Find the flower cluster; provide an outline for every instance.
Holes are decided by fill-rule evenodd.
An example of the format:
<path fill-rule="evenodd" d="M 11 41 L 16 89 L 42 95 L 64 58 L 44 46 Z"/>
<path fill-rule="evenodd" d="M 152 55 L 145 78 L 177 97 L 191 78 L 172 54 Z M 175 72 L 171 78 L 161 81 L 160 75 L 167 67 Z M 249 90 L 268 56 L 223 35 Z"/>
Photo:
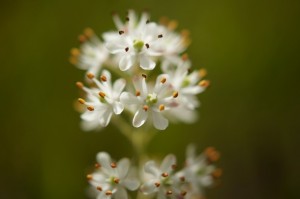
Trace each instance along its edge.
<path fill-rule="evenodd" d="M 195 147 L 190 145 L 187 151 L 187 155 L 184 167 L 180 170 L 178 170 L 175 156 L 171 154 L 166 156 L 158 166 L 156 162 L 151 160 L 146 162 L 141 172 L 135 170 L 130 168 L 130 159 L 124 158 L 117 162 L 114 162 L 106 152 L 100 152 L 97 156 L 96 170 L 92 173 L 87 175 L 87 178 L 97 199 L 106 199 L 110 198 L 121 199 L 127 199 L 128 195 L 127 190 L 132 191 L 138 190 L 139 194 L 143 194 L 147 198 L 154 198 L 163 199 L 172 198 L 176 199 L 181 198 L 199 198 L 203 196 L 203 188 L 209 187 L 215 184 L 215 179 L 220 177 L 222 171 L 211 164 L 219 159 L 219 153 L 212 147 L 207 148 L 203 153 L 197 156 L 195 152 Z M 141 176 L 137 175 L 142 172 Z"/>
<path fill-rule="evenodd" d="M 132 9 L 129 13 L 124 23 L 117 14 L 113 16 L 117 31 L 106 32 L 102 35 L 102 39 L 98 38 L 90 28 L 86 29 L 79 39 L 82 44 L 80 49 L 75 48 L 71 50 L 71 56 L 70 61 L 79 68 L 87 71 L 86 86 L 81 82 L 77 82 L 77 86 L 82 89 L 86 94 L 84 99 L 80 98 L 79 103 L 86 105 L 87 109 L 81 115 L 84 129 L 88 130 L 107 126 L 115 115 L 120 116 L 125 109 L 127 113 L 132 114 L 132 125 L 137 128 L 143 126 L 148 120 L 156 129 L 163 130 L 168 127 L 169 121 L 180 121 L 188 123 L 195 121 L 196 116 L 195 110 L 199 105 L 197 95 L 205 90 L 209 84 L 209 81 L 203 79 L 207 73 L 204 69 L 191 71 L 191 62 L 186 54 L 183 54 L 189 43 L 188 35 L 185 30 L 180 34 L 174 30 L 176 23 L 172 21 L 161 24 L 150 22 L 148 13 L 143 13 L 139 18 Z M 121 78 L 115 80 L 116 75 Z"/>

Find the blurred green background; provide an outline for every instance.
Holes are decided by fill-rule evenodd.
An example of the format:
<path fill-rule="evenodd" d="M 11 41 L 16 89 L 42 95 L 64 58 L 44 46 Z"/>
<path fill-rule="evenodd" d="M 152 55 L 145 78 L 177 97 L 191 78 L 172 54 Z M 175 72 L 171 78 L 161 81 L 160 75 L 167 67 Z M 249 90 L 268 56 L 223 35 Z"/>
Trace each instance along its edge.
<path fill-rule="evenodd" d="M 84 73 L 68 63 L 70 48 L 78 46 L 77 37 L 85 27 L 92 27 L 98 34 L 114 28 L 110 13 L 116 11 L 125 16 L 126 10 L 130 8 L 140 11 L 146 8 L 151 12 L 152 20 L 157 21 L 162 15 L 179 21 L 181 28 L 188 28 L 191 32 L 192 44 L 187 51 L 195 67 L 205 67 L 208 71 L 212 85 L 208 91 L 199 96 L 203 106 L 199 109 L 200 120 L 194 125 L 175 124 L 156 136 L 148 150 L 152 153 L 162 155 L 173 152 L 183 161 L 186 145 L 191 142 L 197 143 L 200 152 L 207 146 L 214 146 L 222 152 L 222 160 L 217 164 L 225 170 L 219 187 L 209 190 L 207 194 L 208 198 L 229 199 L 235 198 L 252 199 L 293 199 L 300 198 L 300 155 L 299 151 L 300 137 L 300 108 L 299 97 L 300 55 L 299 22 L 300 16 L 299 1 L 293 0 L 282 1 L 278 0 L 188 0 L 184 1 L 174 0 L 68 0 L 62 1 L 54 0 L 0 1 L 0 54 L 1 66 L 0 159 L 0 199 L 35 199 L 86 198 L 85 191 L 87 184 L 85 177 L 95 160 L 96 153 L 104 150 L 110 152 L 115 159 L 125 156 L 130 157 L 133 153 L 127 140 L 112 126 L 99 133 L 86 133 L 79 129 L 79 115 L 73 108 L 73 102 L 80 95 L 73 82 L 82 80 Z"/>

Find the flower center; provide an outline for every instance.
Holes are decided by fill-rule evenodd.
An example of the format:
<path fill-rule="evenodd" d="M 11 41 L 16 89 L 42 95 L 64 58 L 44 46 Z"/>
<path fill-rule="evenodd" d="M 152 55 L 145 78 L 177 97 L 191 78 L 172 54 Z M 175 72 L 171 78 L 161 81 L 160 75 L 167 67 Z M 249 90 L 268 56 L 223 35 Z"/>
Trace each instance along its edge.
<path fill-rule="evenodd" d="M 134 40 L 133 42 L 133 46 L 136 51 L 140 52 L 142 49 L 144 45 L 144 42 L 141 40 Z"/>
<path fill-rule="evenodd" d="M 187 78 L 186 78 L 182 81 L 182 85 L 180 86 L 185 87 L 186 87 L 190 85 L 190 80 Z"/>
<path fill-rule="evenodd" d="M 153 93 L 154 94 L 148 94 L 146 99 L 146 103 L 149 105 L 153 105 L 153 104 L 157 103 L 157 95 Z"/>

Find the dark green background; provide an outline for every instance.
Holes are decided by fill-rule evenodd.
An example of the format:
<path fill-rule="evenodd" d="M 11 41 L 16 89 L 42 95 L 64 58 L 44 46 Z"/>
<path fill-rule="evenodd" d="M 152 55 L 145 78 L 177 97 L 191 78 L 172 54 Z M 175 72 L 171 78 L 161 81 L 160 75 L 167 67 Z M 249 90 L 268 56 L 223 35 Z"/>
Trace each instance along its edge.
<path fill-rule="evenodd" d="M 141 12 L 145 7 L 151 11 L 152 20 L 158 20 L 160 16 L 167 16 L 180 22 L 180 28 L 188 28 L 191 32 L 192 44 L 188 51 L 195 67 L 207 67 L 212 85 L 210 89 L 199 97 L 202 103 L 200 120 L 195 125 L 172 125 L 164 132 L 158 133 L 148 150 L 161 156 L 173 152 L 182 162 L 186 144 L 196 141 L 200 151 L 211 144 L 221 151 L 222 158 L 218 165 L 225 171 L 220 186 L 208 191 L 208 198 L 229 199 L 273 199 L 300 198 L 299 190 L 300 182 L 300 163 L 299 146 L 300 142 L 299 97 L 300 56 L 299 25 L 300 14 L 299 1 L 293 0 L 282 1 L 276 0 L 188 0 L 182 1 L 172 0 L 65 0 L 17 0 L 0 2 L 0 63 L 1 67 L 0 156 L 0 199 L 69 199 L 86 198 L 85 193 L 86 184 L 85 176 L 94 162 L 96 153 L 103 150 L 109 151 L 116 159 L 133 153 L 127 140 L 112 126 L 99 133 L 90 133 L 82 132 L 79 127 L 79 114 L 73 110 L 73 102 L 78 96 L 78 91 L 73 83 L 83 78 L 84 72 L 78 70 L 67 62 L 70 48 L 78 46 L 77 37 L 85 27 L 92 27 L 99 34 L 114 27 L 110 14 L 113 10 L 124 14 L 129 7 Z"/>

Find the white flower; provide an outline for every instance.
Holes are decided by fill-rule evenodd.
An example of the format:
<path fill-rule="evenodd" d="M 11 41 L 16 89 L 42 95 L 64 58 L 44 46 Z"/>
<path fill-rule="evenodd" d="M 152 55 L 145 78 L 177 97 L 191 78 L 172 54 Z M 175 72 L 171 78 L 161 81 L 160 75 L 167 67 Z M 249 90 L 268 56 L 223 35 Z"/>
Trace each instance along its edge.
<path fill-rule="evenodd" d="M 137 18 L 133 11 L 129 11 L 128 22 L 127 24 L 122 23 L 119 17 L 115 16 L 114 18 L 117 28 L 119 29 L 118 32 L 108 32 L 103 34 L 105 45 L 110 52 L 111 53 L 116 55 L 120 58 L 119 62 L 119 66 L 120 70 L 125 71 L 138 64 L 142 69 L 147 70 L 152 70 L 156 65 L 152 58 L 162 55 L 159 51 L 157 46 L 160 45 L 160 41 L 163 36 L 159 31 L 157 24 L 153 22 L 149 23 L 147 14 L 143 14 L 139 22 Z"/>
<path fill-rule="evenodd" d="M 98 167 L 97 171 L 87 176 L 90 183 L 97 191 L 98 189 L 98 194 L 97 199 L 108 199 L 112 198 L 121 199 L 127 199 L 128 197 L 126 189 L 132 191 L 136 190 L 139 186 L 139 181 L 135 178 L 130 175 L 130 161 L 126 158 L 121 159 L 120 161 L 116 163 L 112 161 L 110 155 L 105 152 L 101 152 L 97 154 L 97 163 L 98 161 L 97 167 Z"/>
<path fill-rule="evenodd" d="M 87 109 L 81 116 L 82 119 L 94 125 L 98 122 L 100 125 L 104 127 L 108 125 L 113 114 L 119 115 L 124 110 L 124 106 L 119 100 L 120 95 L 124 88 L 126 83 L 124 79 L 117 79 L 112 86 L 111 81 L 111 75 L 108 71 L 104 70 L 100 78 L 101 82 L 97 80 L 93 74 L 88 73 L 88 78 L 92 80 L 97 87 L 89 89 L 89 88 L 83 86 L 82 83 L 78 82 L 77 85 L 84 90 L 87 94 L 87 100 L 79 99 L 79 102 L 86 105 Z"/>
<path fill-rule="evenodd" d="M 173 155 L 169 155 L 164 158 L 159 168 L 154 161 L 147 161 L 144 167 L 144 170 L 148 177 L 142 185 L 140 189 L 145 195 L 154 194 L 156 193 L 158 199 L 175 198 L 181 198 L 178 196 L 182 196 L 185 195 L 185 192 L 181 191 L 180 184 L 177 183 L 178 180 L 174 179 L 173 172 L 176 167 L 176 157 Z"/>
<path fill-rule="evenodd" d="M 187 149 L 186 162 L 185 168 L 184 168 L 175 175 L 179 178 L 184 178 L 185 180 L 188 184 L 188 194 L 191 195 L 203 195 L 203 191 L 205 187 L 207 187 L 211 186 L 214 182 L 214 177 L 213 177 L 216 171 L 219 172 L 219 170 L 207 160 L 212 160 L 216 161 L 218 159 L 219 155 L 217 151 L 216 152 L 214 148 L 208 148 L 204 154 L 196 155 L 195 145 L 189 145 Z"/>
<path fill-rule="evenodd" d="M 71 50 L 71 62 L 76 65 L 79 69 L 87 70 L 88 73 L 92 73 L 96 75 L 98 75 L 104 63 L 108 60 L 109 54 L 109 53 L 102 42 L 100 40 L 93 32 L 92 30 L 88 28 L 84 31 L 84 35 L 81 35 L 82 44 L 80 48 L 80 50 L 75 48 Z"/>
<path fill-rule="evenodd" d="M 133 122 L 132 123 L 134 127 L 139 127 L 143 125 L 146 121 L 148 117 L 148 114 L 152 115 L 153 124 L 156 129 L 163 130 L 167 128 L 168 124 L 168 120 L 163 116 L 162 112 L 169 109 L 177 106 L 175 99 L 178 95 L 177 91 L 172 94 L 172 90 L 170 86 L 167 82 L 167 76 L 162 78 L 157 78 L 156 83 L 153 89 L 149 88 L 146 83 L 146 76 L 140 77 L 134 78 L 133 82 L 136 90 L 136 94 L 134 95 L 128 92 L 123 92 L 120 97 L 122 103 L 129 105 L 137 105 L 137 110 L 133 118 Z"/>

